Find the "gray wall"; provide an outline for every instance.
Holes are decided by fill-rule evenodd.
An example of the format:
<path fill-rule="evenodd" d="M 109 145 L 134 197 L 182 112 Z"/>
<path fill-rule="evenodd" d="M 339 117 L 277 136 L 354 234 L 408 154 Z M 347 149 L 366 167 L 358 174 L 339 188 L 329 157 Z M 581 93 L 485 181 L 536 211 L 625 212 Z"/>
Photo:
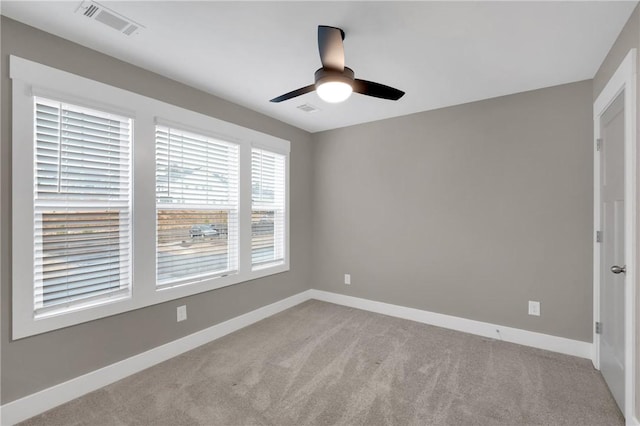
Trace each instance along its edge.
<path fill-rule="evenodd" d="M 311 139 L 308 133 L 244 108 L 70 42 L 2 17 L 1 36 L 2 120 L 0 209 L 2 242 L 1 289 L 2 404 L 131 356 L 305 290 L 309 288 L 310 257 L 311 177 Z M 8 77 L 8 57 L 10 53 L 19 56 L 154 98 L 291 141 L 291 271 L 262 279 L 221 289 L 12 342 L 10 338 L 11 235 L 10 150 L 10 81 Z M 189 320 L 178 324 L 175 320 L 176 305 L 187 304 Z"/>
<path fill-rule="evenodd" d="M 593 100 L 595 101 L 624 58 L 628 53 L 631 48 L 640 49 L 640 4 L 635 9 L 594 77 L 594 83 Z M 636 396 L 635 407 L 636 413 L 640 413 L 640 327 L 637 331 L 636 341 L 638 345 L 636 349 Z M 638 292 L 636 303 L 636 324 L 640 324 L 640 292 Z M 636 111 L 640 113 L 640 84 L 637 84 L 637 102 Z M 638 52 L 636 70 L 640 70 L 640 52 Z M 638 232 L 637 241 L 640 242 L 640 217 L 637 225 Z M 640 125 L 637 125 L 637 132 L 636 141 L 640 141 Z M 640 157 L 638 157 L 637 170 L 640 170 Z M 638 199 L 640 199 L 640 184 L 638 187 Z M 640 258 L 637 261 L 640 266 Z M 640 250 L 638 252 L 640 256 Z"/>
<path fill-rule="evenodd" d="M 313 227 L 313 270 L 314 288 L 590 342 L 592 338 L 592 84 L 591 80 L 314 134 Z M 527 300 L 541 301 L 541 317 L 534 317 L 527 314 Z M 343 273 L 351 273 L 352 285 L 343 285 Z"/>

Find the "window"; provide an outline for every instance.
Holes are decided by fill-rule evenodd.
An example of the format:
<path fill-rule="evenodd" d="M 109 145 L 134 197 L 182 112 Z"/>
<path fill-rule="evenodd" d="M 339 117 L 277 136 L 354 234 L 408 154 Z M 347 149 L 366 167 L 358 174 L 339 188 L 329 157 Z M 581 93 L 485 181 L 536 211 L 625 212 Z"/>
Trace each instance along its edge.
<path fill-rule="evenodd" d="M 283 272 L 289 271 L 288 238 L 288 173 L 290 145 L 288 141 L 11 55 L 10 74 L 12 85 L 12 200 L 12 339 L 17 339 Z"/>
<path fill-rule="evenodd" d="M 34 305 L 36 316 L 49 312 L 60 312 L 73 307 L 128 296 L 131 286 L 131 214 L 131 184 L 130 174 L 131 120 L 111 114 L 34 96 L 35 122 L 35 160 L 34 164 L 35 184 L 34 211 Z"/>
<path fill-rule="evenodd" d="M 157 221 L 157 286 L 162 287 L 180 284 L 208 277 L 236 272 L 238 267 L 238 172 L 239 168 L 238 145 L 218 140 L 201 135 L 164 126 L 156 126 L 156 187 Z"/>
<path fill-rule="evenodd" d="M 253 268 L 261 268 L 284 262 L 285 246 L 285 156 L 262 149 L 253 148 L 251 165 L 252 177 L 252 217 L 251 222 L 252 233 L 251 248 Z"/>

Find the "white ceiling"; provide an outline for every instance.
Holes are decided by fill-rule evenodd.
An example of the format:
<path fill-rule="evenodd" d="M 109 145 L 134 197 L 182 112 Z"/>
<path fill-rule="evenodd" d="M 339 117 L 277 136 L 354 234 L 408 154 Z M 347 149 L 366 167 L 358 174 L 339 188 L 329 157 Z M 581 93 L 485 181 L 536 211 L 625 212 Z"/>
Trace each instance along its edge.
<path fill-rule="evenodd" d="M 335 128 L 592 78 L 636 5 L 637 1 L 509 2 L 268 2 L 105 1 L 99 2 L 147 27 L 140 34 L 129 37 L 76 12 L 80 0 L 35 2 L 3 1 L 1 14 L 213 94 L 311 132 Z M 356 77 L 382 83 L 404 90 L 407 94 L 396 103 L 356 94 L 342 104 L 326 104 L 312 93 L 278 104 L 269 103 L 269 99 L 294 89 L 313 83 L 313 72 L 320 67 L 316 37 L 318 24 L 342 27 L 346 33 L 345 44 L 346 65 L 355 70 Z M 307 113 L 295 108 L 305 102 L 320 108 L 319 112 Z"/>

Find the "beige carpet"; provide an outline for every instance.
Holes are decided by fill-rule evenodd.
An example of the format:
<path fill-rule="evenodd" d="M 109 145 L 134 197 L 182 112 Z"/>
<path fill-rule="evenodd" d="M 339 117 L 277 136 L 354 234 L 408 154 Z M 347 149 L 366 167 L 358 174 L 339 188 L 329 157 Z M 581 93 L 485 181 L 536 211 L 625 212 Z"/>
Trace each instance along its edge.
<path fill-rule="evenodd" d="M 554 425 L 618 425 L 624 421 L 601 376 L 587 360 L 552 353 L 317 301 L 309 301 L 230 335 L 80 398 L 27 421 L 25 425 L 401 425 L 518 425 L 531 424 Z"/>

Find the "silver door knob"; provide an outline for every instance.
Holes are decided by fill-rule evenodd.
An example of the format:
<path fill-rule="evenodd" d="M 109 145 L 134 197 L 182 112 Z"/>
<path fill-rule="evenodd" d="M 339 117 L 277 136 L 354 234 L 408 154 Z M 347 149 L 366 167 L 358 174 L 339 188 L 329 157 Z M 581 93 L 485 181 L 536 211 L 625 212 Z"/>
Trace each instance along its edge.
<path fill-rule="evenodd" d="M 622 266 L 622 267 L 615 265 L 610 268 L 611 272 L 615 274 L 626 273 L 626 265 Z"/>

